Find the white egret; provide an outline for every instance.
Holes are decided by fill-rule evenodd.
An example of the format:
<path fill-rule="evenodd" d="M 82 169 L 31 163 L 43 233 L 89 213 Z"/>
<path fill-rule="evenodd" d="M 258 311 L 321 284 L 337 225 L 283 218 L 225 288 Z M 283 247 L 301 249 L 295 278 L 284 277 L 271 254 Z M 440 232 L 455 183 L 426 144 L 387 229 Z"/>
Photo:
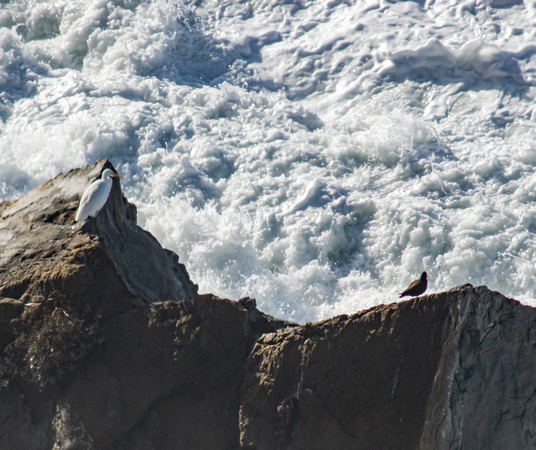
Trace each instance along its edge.
<path fill-rule="evenodd" d="M 121 176 L 110 169 L 105 169 L 102 174 L 100 179 L 95 180 L 84 192 L 81 198 L 75 218 L 77 222 L 81 222 L 85 220 L 89 217 L 94 217 L 105 204 L 108 198 L 113 182 L 112 178 L 121 178 Z"/>

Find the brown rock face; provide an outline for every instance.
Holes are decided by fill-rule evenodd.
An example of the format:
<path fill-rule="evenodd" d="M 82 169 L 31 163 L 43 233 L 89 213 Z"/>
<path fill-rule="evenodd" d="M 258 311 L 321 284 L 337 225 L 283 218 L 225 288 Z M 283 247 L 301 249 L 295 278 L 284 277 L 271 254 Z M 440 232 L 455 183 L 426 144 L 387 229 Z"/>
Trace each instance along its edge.
<path fill-rule="evenodd" d="M 239 439 L 238 418 L 241 380 L 248 353 L 256 336 L 290 325 L 259 312 L 251 298 L 237 302 L 199 295 L 177 255 L 161 247 L 156 239 L 136 225 L 136 208 L 125 200 L 116 182 L 105 206 L 94 219 L 78 224 L 73 221 L 79 198 L 86 186 L 110 163 L 101 161 L 93 166 L 60 175 L 17 201 L 0 205 L 0 238 L 4 244 L 0 258 L 0 294 L 8 298 L 0 299 L 0 428 L 0 449 L 108 449 L 237 448 Z M 72 345 L 71 329 L 81 347 L 90 341 L 83 333 L 95 332 L 102 344 L 85 351 Z"/>
<path fill-rule="evenodd" d="M 254 299 L 228 300 L 200 294 L 175 254 L 161 248 L 155 239 L 136 225 L 136 210 L 123 197 L 115 183 L 108 202 L 98 216 L 81 224 L 73 224 L 78 199 L 84 189 L 109 163 L 102 162 L 61 175 L 15 202 L 0 204 L 0 449 L 123 449 L 127 450 L 220 449 L 371 449 L 472 449 L 511 450 L 536 448 L 536 310 L 484 288 L 467 285 L 445 292 L 301 326 L 270 317 L 257 310 Z"/>
<path fill-rule="evenodd" d="M 115 180 L 108 201 L 96 217 L 81 224 L 75 223 L 74 216 L 82 193 L 93 180 L 99 177 L 104 168 L 112 167 L 108 161 L 102 161 L 91 166 L 70 171 L 38 187 L 19 200 L 0 205 L 0 241 L 3 247 L 0 257 L 0 295 L 23 300 L 25 302 L 38 301 L 56 291 L 74 302 L 86 302 L 95 303 L 118 310 L 125 310 L 133 305 L 165 300 L 177 300 L 194 298 L 198 287 L 192 283 L 184 266 L 178 262 L 177 255 L 161 247 L 154 237 L 136 225 L 136 207 L 127 202 L 120 190 L 119 181 Z"/>
<path fill-rule="evenodd" d="M 238 303 L 209 296 L 199 296 L 193 301 L 155 303 L 150 306 L 136 309 L 111 321 L 104 349 L 67 388 L 59 399 L 54 416 L 54 430 L 50 440 L 61 448 L 75 448 L 82 443 L 90 448 L 131 449 L 179 449 L 183 448 L 218 449 L 238 448 L 238 417 L 242 372 L 253 330 L 249 312 Z"/>
<path fill-rule="evenodd" d="M 265 335 L 255 346 L 249 359 L 244 382 L 240 415 L 241 447 L 260 449 L 457 449 L 472 448 L 500 449 L 533 448 L 536 444 L 536 399 L 534 395 L 536 378 L 536 336 L 533 332 L 536 321 L 536 311 L 486 288 L 467 285 L 445 293 L 432 295 L 401 303 L 377 307 L 350 317 L 342 316 L 308 326 L 296 328 L 282 334 Z"/>
<path fill-rule="evenodd" d="M 206 295 L 179 302 L 159 302 L 133 309 L 126 313 L 107 317 L 103 331 L 104 345 L 86 361 L 79 365 L 73 375 L 62 379 L 61 385 L 37 389 L 30 384 L 16 379 L 0 393 L 0 448 L 5 449 L 235 449 L 239 446 L 238 415 L 244 364 L 257 332 L 273 331 L 287 323 L 267 318 L 258 323 L 241 303 Z"/>

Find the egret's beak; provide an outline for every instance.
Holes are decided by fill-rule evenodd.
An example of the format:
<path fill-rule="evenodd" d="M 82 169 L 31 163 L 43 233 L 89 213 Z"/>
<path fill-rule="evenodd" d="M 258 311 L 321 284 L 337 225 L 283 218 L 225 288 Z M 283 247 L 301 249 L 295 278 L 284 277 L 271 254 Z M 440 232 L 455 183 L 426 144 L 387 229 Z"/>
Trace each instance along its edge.
<path fill-rule="evenodd" d="M 113 177 L 121 179 L 122 178 L 118 173 L 114 172 L 112 176 Z"/>

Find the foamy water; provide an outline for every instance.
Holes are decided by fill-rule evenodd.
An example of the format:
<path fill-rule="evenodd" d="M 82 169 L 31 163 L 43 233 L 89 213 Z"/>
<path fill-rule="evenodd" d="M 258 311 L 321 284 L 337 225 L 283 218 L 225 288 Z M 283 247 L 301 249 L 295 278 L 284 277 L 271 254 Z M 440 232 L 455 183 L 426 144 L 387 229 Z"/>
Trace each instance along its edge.
<path fill-rule="evenodd" d="M 235 299 L 251 295 L 267 313 L 302 322 L 355 311 L 396 300 L 399 292 L 425 269 L 429 275 L 429 292 L 441 291 L 463 283 L 482 284 L 532 305 L 536 296 L 536 170 L 535 85 L 536 73 L 536 4 L 511 0 L 454 2 L 446 1 L 251 1 L 16 1 L 0 5 L 0 200 L 15 198 L 60 172 L 108 157 L 123 176 L 122 185 L 126 196 L 139 207 L 139 224 L 153 233 L 164 246 L 177 252 L 201 291 Z"/>

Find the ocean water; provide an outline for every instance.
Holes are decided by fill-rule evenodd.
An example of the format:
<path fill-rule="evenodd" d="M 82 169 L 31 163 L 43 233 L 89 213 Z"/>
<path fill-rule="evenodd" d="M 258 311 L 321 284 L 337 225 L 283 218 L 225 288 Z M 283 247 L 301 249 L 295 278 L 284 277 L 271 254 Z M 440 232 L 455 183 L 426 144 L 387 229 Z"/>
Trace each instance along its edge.
<path fill-rule="evenodd" d="M 4 0 L 0 4 L 0 200 L 14 199 L 59 173 L 109 157 L 123 177 L 122 187 L 128 199 L 137 205 L 140 225 L 155 235 L 162 245 L 176 252 L 201 290 L 230 298 L 255 297 L 262 311 L 302 323 L 398 300 L 398 293 L 425 269 L 429 275 L 429 292 L 439 292 L 464 283 L 481 284 L 532 305 L 536 296 L 536 3 L 531 0 L 406 1 L 280 0 L 167 1 L 113 0 Z"/>

